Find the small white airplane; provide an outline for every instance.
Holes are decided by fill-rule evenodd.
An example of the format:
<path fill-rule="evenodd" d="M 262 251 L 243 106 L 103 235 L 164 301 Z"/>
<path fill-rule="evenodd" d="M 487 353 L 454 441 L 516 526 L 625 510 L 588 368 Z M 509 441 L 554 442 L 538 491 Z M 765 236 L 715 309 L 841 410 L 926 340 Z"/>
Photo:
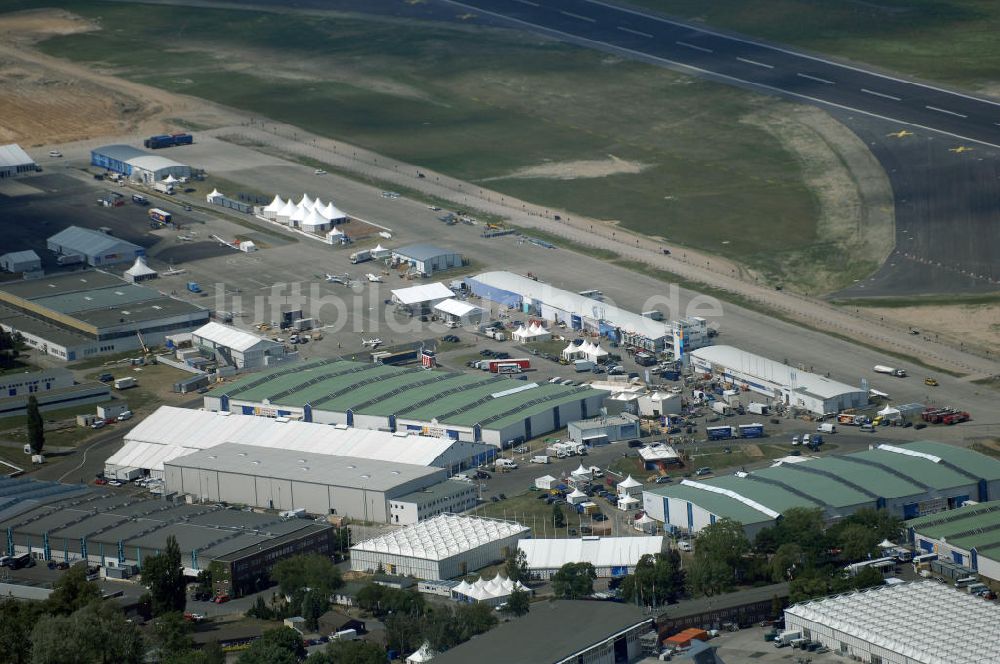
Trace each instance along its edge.
<path fill-rule="evenodd" d="M 373 273 L 368 273 L 366 276 L 367 280 L 372 283 L 382 283 L 383 281 L 382 277 Z"/>
<path fill-rule="evenodd" d="M 391 233 L 384 231 L 378 233 L 379 236 L 385 239 L 391 239 L 392 237 Z"/>
<path fill-rule="evenodd" d="M 337 283 L 345 285 L 350 285 L 350 278 L 348 274 L 340 275 L 325 273 L 325 278 L 328 283 Z"/>
<path fill-rule="evenodd" d="M 375 349 L 383 343 L 381 339 L 379 338 L 365 339 L 362 335 L 362 345 L 365 347 L 369 347 Z"/>

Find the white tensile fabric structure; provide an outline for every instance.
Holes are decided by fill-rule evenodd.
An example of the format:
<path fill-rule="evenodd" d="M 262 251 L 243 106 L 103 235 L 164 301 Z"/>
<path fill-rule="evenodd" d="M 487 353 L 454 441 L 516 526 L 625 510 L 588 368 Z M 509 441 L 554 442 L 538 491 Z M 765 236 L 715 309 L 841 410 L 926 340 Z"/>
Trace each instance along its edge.
<path fill-rule="evenodd" d="M 331 201 L 319 212 L 326 218 L 333 221 L 339 221 L 347 219 L 348 215 L 339 209 Z"/>
<path fill-rule="evenodd" d="M 290 198 L 281 209 L 276 214 L 276 220 L 285 224 L 289 224 L 291 216 L 295 213 L 297 207 Z"/>
<path fill-rule="evenodd" d="M 571 473 L 572 476 L 577 477 L 584 479 L 592 479 L 592 471 L 588 468 L 584 467 L 581 462 L 577 469 L 573 470 Z"/>
<path fill-rule="evenodd" d="M 607 356 L 608 352 L 602 348 L 597 344 L 592 343 L 589 341 L 585 341 L 582 345 L 580 349 L 586 359 L 596 362 L 602 358 Z"/>
<path fill-rule="evenodd" d="M 124 276 L 126 280 L 133 283 L 152 279 L 157 277 L 158 273 L 147 265 L 145 257 L 139 255 L 132 267 L 125 271 Z"/>
<path fill-rule="evenodd" d="M 400 289 L 395 289 L 391 291 L 393 298 L 398 304 L 406 306 L 428 302 L 438 302 L 452 297 L 453 293 L 448 287 L 438 281 L 434 283 L 421 285 Z"/>
<path fill-rule="evenodd" d="M 561 353 L 562 358 L 569 360 L 576 359 L 580 359 L 582 355 L 580 350 L 580 346 L 576 345 L 571 342 Z"/>
<path fill-rule="evenodd" d="M 545 475 L 534 480 L 534 484 L 536 488 L 544 490 L 549 490 L 555 487 L 559 483 L 557 478 L 550 475 Z"/>
<path fill-rule="evenodd" d="M 304 193 L 298 204 L 297 203 L 298 207 L 302 207 L 307 209 L 311 207 L 314 201 L 307 195 L 309 194 Z"/>
<path fill-rule="evenodd" d="M 178 182 L 180 181 L 171 174 L 167 174 L 169 175 L 163 179 L 163 182 L 167 184 L 173 184 Z"/>
<path fill-rule="evenodd" d="M 279 195 L 275 195 L 275 196 L 271 203 L 264 207 L 262 211 L 263 216 L 268 219 L 276 219 L 277 215 L 284 207 L 285 203 Z"/>
<path fill-rule="evenodd" d="M 438 579 L 451 578 L 486 566 L 503 558 L 503 549 L 513 547 L 519 539 L 530 535 L 530 529 L 516 522 L 446 513 L 356 544 L 351 547 L 351 567 L 355 572 L 376 569 L 380 566 L 394 574 L 411 575 L 420 579 Z"/>
<path fill-rule="evenodd" d="M 481 577 L 471 584 L 463 580 L 459 585 L 452 589 L 452 597 L 460 601 L 483 603 L 494 605 L 500 604 L 513 593 L 515 589 L 525 592 L 531 592 L 528 588 L 519 582 L 515 582 L 503 576 L 498 575 L 488 581 Z"/>
<path fill-rule="evenodd" d="M 308 207 L 301 205 L 296 206 L 295 211 L 291 215 L 289 219 L 293 226 L 298 226 L 307 216 L 310 211 Z"/>
<path fill-rule="evenodd" d="M 644 555 L 653 555 L 662 552 L 663 536 L 628 536 L 626 537 L 589 537 L 565 539 L 527 539 L 519 541 L 518 546 L 525 554 L 528 568 L 532 575 L 545 579 L 549 577 L 565 564 L 572 562 L 590 562 L 601 578 L 630 572 Z"/>
<path fill-rule="evenodd" d="M 325 206 L 321 200 L 321 198 L 317 197 L 310 206 L 311 209 L 321 213 Z"/>
<path fill-rule="evenodd" d="M 212 189 L 214 190 L 206 196 L 206 202 L 213 203 L 216 199 L 224 197 L 223 194 L 216 189 Z"/>
<path fill-rule="evenodd" d="M 617 501 L 617 507 L 619 510 L 626 511 L 637 508 L 642 503 L 639 499 L 631 495 L 620 495 Z"/>
<path fill-rule="evenodd" d="M 530 325 L 520 327 L 511 334 L 515 341 L 525 342 L 540 341 L 545 341 L 551 339 L 551 333 L 545 328 L 534 320 Z"/>
<path fill-rule="evenodd" d="M 305 229 L 309 229 L 314 230 L 318 228 L 323 229 L 331 222 L 324 218 L 313 209 L 300 221 L 300 225 Z"/>
<path fill-rule="evenodd" d="M 786 630 L 809 628 L 812 638 L 839 652 L 841 642 L 848 645 L 846 656 L 869 662 L 872 654 L 880 655 L 883 662 L 904 662 L 915 664 L 983 664 L 996 661 L 1000 648 L 1000 606 L 942 584 L 928 581 L 890 585 L 793 605 L 785 610 Z"/>
<path fill-rule="evenodd" d="M 625 479 L 617 484 L 617 491 L 619 495 L 632 495 L 637 493 L 641 493 L 642 484 L 634 479 L 630 474 Z"/>
<path fill-rule="evenodd" d="M 425 642 L 417 651 L 408 656 L 405 660 L 406 664 L 423 664 L 432 660 L 436 654 L 430 646 L 429 642 Z"/>
<path fill-rule="evenodd" d="M 484 311 L 479 307 L 470 303 L 452 298 L 441 301 L 433 307 L 435 310 L 455 317 L 460 320 L 466 320 L 475 315 L 481 314 Z"/>
<path fill-rule="evenodd" d="M 588 499 L 588 495 L 582 491 L 578 489 L 574 489 L 574 491 L 566 496 L 567 503 L 574 505 L 585 501 Z"/>

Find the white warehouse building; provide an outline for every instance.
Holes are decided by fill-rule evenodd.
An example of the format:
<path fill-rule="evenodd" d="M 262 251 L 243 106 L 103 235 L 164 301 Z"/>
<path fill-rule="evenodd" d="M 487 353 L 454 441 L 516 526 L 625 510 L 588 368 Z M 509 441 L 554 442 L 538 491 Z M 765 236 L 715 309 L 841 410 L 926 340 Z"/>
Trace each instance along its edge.
<path fill-rule="evenodd" d="M 479 274 L 465 280 L 468 287 L 477 296 L 542 319 L 565 324 L 569 329 L 594 332 L 618 342 L 655 352 L 671 350 L 678 359 L 691 350 L 710 344 L 707 320 L 697 317 L 667 322 L 631 312 L 598 299 L 599 293 L 593 292 L 589 295 L 571 292 L 531 278 L 504 271 L 494 271 Z"/>
<path fill-rule="evenodd" d="M 984 664 L 997 661 L 1000 650 L 1000 606 L 939 583 L 928 581 L 891 585 L 795 604 L 785 610 L 785 630 L 801 632 L 802 638 L 819 642 L 845 659 L 884 664 Z"/>
<path fill-rule="evenodd" d="M 220 358 L 225 365 L 233 366 L 239 369 L 253 369 L 271 366 L 287 359 L 284 344 L 229 326 L 214 322 L 210 322 L 192 332 L 192 344 Z"/>
<path fill-rule="evenodd" d="M 105 462 L 106 477 L 125 479 L 145 475 L 162 477 L 165 463 L 182 456 L 228 443 L 276 449 L 290 456 L 300 452 L 377 460 L 391 460 L 398 463 L 441 468 L 452 474 L 479 465 L 489 448 L 484 444 L 437 438 L 284 420 L 268 417 L 240 416 L 167 406 L 163 406 L 125 434 L 123 446 Z"/>
<path fill-rule="evenodd" d="M 814 373 L 807 372 L 771 359 L 743 351 L 731 346 L 714 346 L 695 350 L 691 355 L 692 366 L 696 372 L 713 374 L 741 389 L 747 389 L 789 406 L 808 411 L 816 415 L 836 413 L 847 409 L 865 407 L 868 403 L 868 393 L 863 389 L 845 384 Z"/>
<path fill-rule="evenodd" d="M 380 566 L 388 573 L 430 580 L 447 579 L 467 574 L 502 560 L 506 551 L 517 546 L 518 540 L 530 536 L 530 529 L 516 522 L 450 514 L 443 514 L 414 525 L 361 542 L 351 547 L 351 570 L 364 572 L 377 570 Z"/>
<path fill-rule="evenodd" d="M 533 578 L 549 580 L 566 563 L 588 562 L 593 565 L 598 578 L 621 577 L 633 572 L 642 556 L 660 554 L 663 550 L 663 536 L 609 537 L 585 536 L 580 538 L 558 539 L 523 539 L 517 545 L 525 554 L 529 572 Z"/>
<path fill-rule="evenodd" d="M 10 144 L 6 145 L 0 145 L 0 180 L 16 177 L 28 173 L 33 173 L 37 171 L 37 166 L 32 158 L 17 144 Z"/>

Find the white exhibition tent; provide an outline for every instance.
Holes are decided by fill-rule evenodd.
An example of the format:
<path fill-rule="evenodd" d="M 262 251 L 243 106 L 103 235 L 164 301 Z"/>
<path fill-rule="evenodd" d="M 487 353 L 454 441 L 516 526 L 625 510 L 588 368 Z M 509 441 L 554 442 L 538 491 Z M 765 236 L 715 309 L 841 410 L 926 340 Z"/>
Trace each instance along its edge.
<path fill-rule="evenodd" d="M 286 224 L 290 223 L 291 216 L 297 211 L 297 207 L 290 198 L 281 209 L 276 214 L 276 220 Z"/>
<path fill-rule="evenodd" d="M 338 221 L 347 219 L 349 215 L 338 209 L 331 200 L 320 212 L 325 217 L 333 221 Z"/>
<path fill-rule="evenodd" d="M 582 358 L 581 346 L 571 343 L 561 352 L 561 358 L 569 360 L 578 359 Z"/>
<path fill-rule="evenodd" d="M 591 469 L 584 467 L 581 462 L 577 469 L 571 471 L 571 475 L 576 478 L 589 480 L 593 477 Z"/>
<path fill-rule="evenodd" d="M 299 207 L 308 208 L 312 207 L 313 201 L 308 195 L 309 194 L 304 193 L 298 204 Z"/>
<path fill-rule="evenodd" d="M 330 223 L 330 221 L 321 216 L 314 208 L 301 220 L 300 224 L 304 229 L 319 230 L 324 230 Z"/>
<path fill-rule="evenodd" d="M 588 536 L 590 537 L 559 539 L 523 539 L 518 542 L 518 546 L 525 554 L 529 571 L 546 578 L 567 563 L 589 562 L 593 565 L 599 576 L 623 575 L 631 570 L 644 555 L 654 555 L 662 551 L 663 543 L 663 536 L 644 536 L 606 537 Z"/>
<path fill-rule="evenodd" d="M 551 475 L 546 475 L 535 479 L 534 484 L 538 489 L 547 490 L 552 489 L 559 484 L 559 480 Z"/>
<path fill-rule="evenodd" d="M 216 189 L 212 189 L 214 190 L 206 196 L 206 202 L 210 203 L 214 203 L 215 200 L 224 197 L 223 194 Z"/>
<path fill-rule="evenodd" d="M 268 219 L 276 219 L 277 215 L 284 207 L 285 203 L 279 195 L 275 195 L 275 196 L 271 203 L 264 207 L 262 211 L 263 216 Z"/>
<path fill-rule="evenodd" d="M 529 326 L 523 326 L 513 331 L 512 336 L 515 341 L 522 342 L 545 341 L 551 339 L 551 332 L 534 320 Z"/>
<path fill-rule="evenodd" d="M 146 260 L 144 256 L 138 256 L 132 267 L 125 271 L 124 276 L 127 281 L 134 283 L 151 279 L 156 278 L 159 274 L 147 265 Z"/>
<path fill-rule="evenodd" d="M 290 220 L 294 226 L 300 225 L 303 220 L 307 217 L 308 211 L 308 207 L 301 205 L 296 206 L 295 210 L 290 217 Z"/>
<path fill-rule="evenodd" d="M 642 484 L 634 479 L 631 475 L 628 475 L 625 480 L 620 482 L 616 485 L 619 496 L 632 495 L 642 492 Z"/>
<path fill-rule="evenodd" d="M 429 643 L 425 642 L 417 651 L 408 656 L 405 660 L 406 664 L 422 664 L 432 661 L 436 654 L 431 648 Z"/>
<path fill-rule="evenodd" d="M 484 311 L 479 307 L 463 301 L 452 298 L 450 298 L 440 302 L 433 307 L 435 310 L 455 318 L 461 321 L 469 320 L 475 315 L 481 314 Z"/>
<path fill-rule="evenodd" d="M 516 590 L 531 592 L 528 588 L 519 582 L 515 582 L 503 576 L 498 575 L 486 582 L 481 576 L 474 583 L 469 583 L 464 580 L 457 586 L 452 589 L 452 597 L 460 601 L 483 603 L 494 605 L 502 603 Z"/>
<path fill-rule="evenodd" d="M 625 511 L 637 508 L 641 503 L 639 499 L 631 495 L 619 496 L 617 503 L 618 509 Z"/>
<path fill-rule="evenodd" d="M 180 181 L 171 174 L 167 174 L 169 175 L 167 177 L 163 179 L 163 182 L 167 184 L 174 184 Z"/>
<path fill-rule="evenodd" d="M 588 499 L 588 495 L 579 489 L 574 489 L 574 491 L 566 496 L 566 499 L 568 503 L 573 505 L 584 502 Z"/>
<path fill-rule="evenodd" d="M 426 284 L 400 289 L 395 289 L 391 291 L 394 301 L 398 304 L 406 306 L 431 302 L 437 303 L 443 300 L 451 298 L 454 294 L 449 288 L 440 282 Z"/>

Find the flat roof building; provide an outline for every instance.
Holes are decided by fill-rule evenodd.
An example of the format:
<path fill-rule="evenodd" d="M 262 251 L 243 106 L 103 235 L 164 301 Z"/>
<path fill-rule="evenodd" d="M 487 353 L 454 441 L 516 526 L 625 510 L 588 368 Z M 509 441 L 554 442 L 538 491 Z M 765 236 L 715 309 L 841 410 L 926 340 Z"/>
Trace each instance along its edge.
<path fill-rule="evenodd" d="M 432 307 L 443 301 L 454 297 L 454 293 L 441 282 L 426 284 L 399 289 L 391 290 L 393 302 L 404 307 Z"/>
<path fill-rule="evenodd" d="M 401 264 L 408 264 L 411 269 L 425 276 L 431 277 L 434 273 L 462 266 L 463 262 L 461 254 L 452 250 L 444 249 L 428 243 L 419 243 L 401 247 L 392 251 L 391 256 L 392 261 Z"/>
<path fill-rule="evenodd" d="M 11 178 L 37 171 L 37 166 L 33 159 L 17 144 L 9 144 L 5 145 L 0 145 L 0 180 Z"/>
<path fill-rule="evenodd" d="M 41 260 L 37 253 L 33 250 L 25 250 L 23 251 L 11 252 L 0 255 L 0 268 L 8 272 L 15 273 L 32 272 L 41 270 Z"/>
<path fill-rule="evenodd" d="M 380 567 L 388 573 L 432 580 L 447 579 L 473 572 L 503 559 L 504 551 L 516 546 L 518 540 L 530 535 L 530 529 L 516 522 L 478 517 L 443 514 L 407 527 L 358 543 L 351 547 L 351 570 L 372 572 Z"/>
<path fill-rule="evenodd" d="M 653 619 L 637 607 L 624 603 L 571 600 L 555 600 L 532 604 L 530 614 L 503 623 L 491 630 L 434 657 L 435 664 L 504 664 L 527 662 L 534 664 L 610 664 L 635 662 L 641 657 L 640 636 L 654 628 Z"/>
<path fill-rule="evenodd" d="M 971 568 L 981 575 L 993 581 L 1000 581 L 1000 500 L 970 504 L 945 512 L 937 513 L 909 520 L 905 525 L 910 543 L 921 553 L 937 553 L 940 560 L 945 560 Z"/>
<path fill-rule="evenodd" d="M 572 441 L 593 446 L 642 437 L 638 418 L 627 413 L 614 416 L 569 422 L 567 428 L 567 435 Z"/>
<path fill-rule="evenodd" d="M 860 661 L 890 664 L 982 664 L 993 661 L 1000 652 L 1000 606 L 942 584 L 928 581 L 890 585 L 796 604 L 785 609 L 785 630 L 801 630 L 803 638 L 818 642 L 844 657 Z"/>
<path fill-rule="evenodd" d="M 795 456 L 796 463 L 779 462 L 768 468 L 722 476 L 702 481 L 684 480 L 678 484 L 646 489 L 643 493 L 644 509 L 649 516 L 670 526 L 694 533 L 723 517 L 740 521 L 751 538 L 762 528 L 773 525 L 783 512 L 794 507 L 819 508 L 830 521 L 847 516 L 862 508 L 885 509 L 898 517 L 906 519 L 956 508 L 970 500 L 983 502 L 1000 495 L 1000 461 L 968 449 L 931 441 L 921 441 L 901 445 L 879 444 L 863 452 L 812 458 Z"/>
<path fill-rule="evenodd" d="M 76 385 L 72 372 L 65 369 L 50 368 L 41 371 L 7 374 L 0 377 L 0 418 L 25 415 L 29 397 L 34 396 L 38 402 L 40 411 L 44 412 L 81 404 L 103 402 L 111 399 L 110 387 L 98 382 L 87 382 Z"/>
<path fill-rule="evenodd" d="M 659 321 L 621 308 L 590 295 L 571 292 L 525 276 L 503 271 L 494 271 L 479 274 L 466 280 L 471 292 L 480 297 L 545 320 L 566 324 L 569 329 L 591 331 L 623 344 L 656 352 L 670 349 L 678 359 L 692 350 L 710 343 L 706 319 L 695 317 L 669 322 Z"/>
<path fill-rule="evenodd" d="M 231 366 L 240 369 L 255 369 L 281 363 L 287 359 L 284 344 L 226 325 L 212 321 L 192 332 L 192 345 L 202 349 L 219 360 L 222 366 Z"/>
<path fill-rule="evenodd" d="M 228 414 L 166 406 L 162 406 L 125 434 L 123 447 L 106 460 L 105 473 L 108 477 L 126 477 L 136 473 L 162 477 L 165 463 L 178 457 L 230 443 L 280 450 L 291 456 L 300 453 L 306 453 L 377 460 L 389 460 L 404 464 L 441 468 L 452 474 L 485 462 L 491 449 L 487 445 L 431 437 L 394 434 L 390 432 L 330 426 L 313 423 L 279 420 L 273 417 L 236 417 Z"/>
<path fill-rule="evenodd" d="M 848 409 L 865 407 L 868 403 L 868 395 L 865 390 L 813 373 L 729 346 L 712 346 L 695 350 L 692 354 L 692 366 L 696 372 L 715 374 L 740 389 L 750 390 L 782 404 L 818 415 L 837 413 Z"/>
<path fill-rule="evenodd" d="M 300 452 L 231 443 L 224 443 L 212 448 L 177 457 L 163 464 L 166 491 L 190 495 L 202 502 L 223 502 L 285 511 L 303 509 L 309 514 L 322 515 L 332 514 L 366 521 L 387 522 L 390 518 L 389 500 L 446 480 L 446 470 L 437 467 L 398 463 L 393 461 Z"/>
<path fill-rule="evenodd" d="M 443 437 L 461 441 L 482 442 L 498 447 L 525 440 L 560 429 L 568 422 L 598 414 L 605 393 L 585 387 L 517 381 L 492 375 L 474 375 L 461 372 L 437 371 L 328 359 L 272 370 L 229 383 L 206 394 L 204 404 L 206 410 L 296 418 L 304 421 Z"/>
<path fill-rule="evenodd" d="M 0 284 L 0 324 L 5 330 L 20 332 L 28 345 L 50 355 L 70 361 L 103 354 L 116 353 L 162 343 L 167 335 L 195 329 L 208 321 L 210 312 L 196 305 L 172 298 L 146 286 L 131 284 L 112 274 L 96 270 L 49 276 L 32 280 Z"/>
<path fill-rule="evenodd" d="M 447 513 L 460 513 L 476 507 L 478 503 L 478 488 L 476 484 L 458 479 L 454 479 L 430 486 L 396 498 L 390 501 L 390 524 L 411 525 L 424 519 Z"/>
<path fill-rule="evenodd" d="M 191 177 L 191 170 L 189 166 L 161 156 L 148 153 L 128 145 L 109 145 L 97 148 L 91 151 L 91 165 L 124 175 L 133 181 L 149 184 L 160 181 L 171 175 L 176 178 Z"/>
<path fill-rule="evenodd" d="M 136 258 L 145 254 L 145 250 L 140 246 L 103 232 L 75 226 L 70 226 L 47 239 L 47 248 L 61 256 L 81 256 L 89 266 L 98 267 L 126 262 L 133 263 Z"/>

